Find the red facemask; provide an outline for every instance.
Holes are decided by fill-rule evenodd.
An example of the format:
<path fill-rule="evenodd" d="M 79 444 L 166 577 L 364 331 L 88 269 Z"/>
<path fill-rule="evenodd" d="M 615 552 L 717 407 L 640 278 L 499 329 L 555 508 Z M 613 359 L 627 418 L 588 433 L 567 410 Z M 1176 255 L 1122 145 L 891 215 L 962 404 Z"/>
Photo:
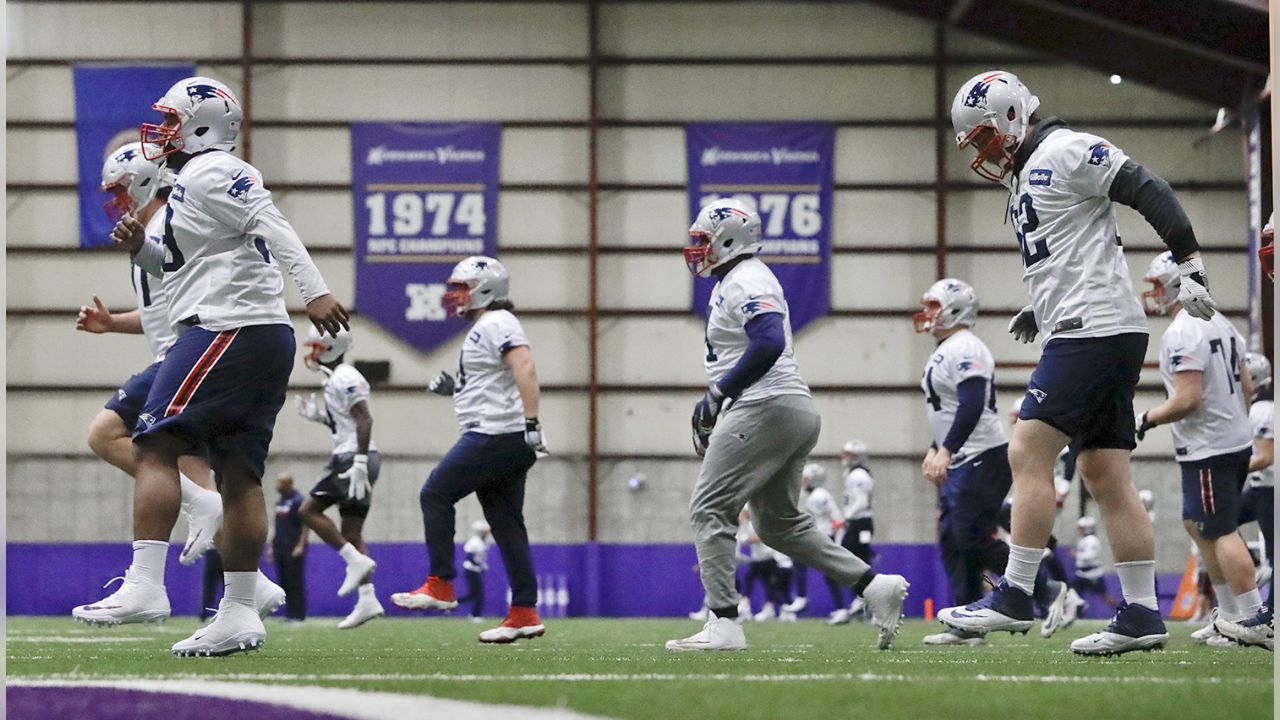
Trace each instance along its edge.
<path fill-rule="evenodd" d="M 694 276 L 698 276 L 701 270 L 707 266 L 710 262 L 714 262 L 714 257 L 712 253 L 711 236 L 707 233 L 700 231 L 690 231 L 689 236 L 695 240 L 695 244 L 684 248 L 683 252 L 686 265 Z"/>
<path fill-rule="evenodd" d="M 985 179 L 995 182 L 1001 182 L 1011 169 L 1017 144 L 1015 136 L 999 134 L 994 127 L 989 125 L 979 125 L 972 130 L 958 146 L 962 149 L 969 147 L 975 148 L 975 157 L 970 166 L 971 170 Z"/>
<path fill-rule="evenodd" d="M 1274 279 L 1274 242 L 1261 247 L 1258 251 L 1259 262 L 1262 270 L 1268 278 Z"/>
<path fill-rule="evenodd" d="M 447 285 L 447 290 L 443 296 L 443 303 L 447 311 L 454 316 L 460 317 L 464 315 L 470 307 L 470 287 L 464 283 L 454 282 L 449 282 Z"/>
<path fill-rule="evenodd" d="M 1156 316 L 1163 315 L 1170 304 L 1168 294 L 1164 286 L 1158 282 L 1148 279 L 1147 282 L 1151 283 L 1152 289 L 1143 292 L 1141 296 L 1145 314 L 1149 316 Z"/>
<path fill-rule="evenodd" d="M 914 313 L 912 317 L 916 333 L 923 333 L 932 331 L 934 323 L 942 311 L 941 303 L 935 300 L 922 299 L 921 302 L 923 309 Z"/>
<path fill-rule="evenodd" d="M 126 189 L 118 185 L 114 185 L 103 189 L 112 194 L 112 198 L 105 203 L 103 207 L 106 214 L 112 222 L 118 222 L 124 215 L 134 212 L 134 202 Z"/>
<path fill-rule="evenodd" d="M 153 109 L 166 115 L 165 120 L 163 124 L 142 123 L 140 130 L 140 136 L 143 156 L 148 160 L 154 161 L 181 150 L 183 146 L 183 140 L 180 134 L 182 123 L 180 117 L 175 110 L 153 103 Z"/>

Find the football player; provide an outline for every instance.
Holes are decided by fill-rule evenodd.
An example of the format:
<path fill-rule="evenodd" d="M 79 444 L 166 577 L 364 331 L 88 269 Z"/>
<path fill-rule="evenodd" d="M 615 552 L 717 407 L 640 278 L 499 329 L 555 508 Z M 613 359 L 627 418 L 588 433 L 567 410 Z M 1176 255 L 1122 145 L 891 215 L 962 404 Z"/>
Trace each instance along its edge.
<path fill-rule="evenodd" d="M 1072 642 L 1071 650 L 1079 654 L 1102 655 L 1162 647 L 1169 639 L 1155 599 L 1154 535 L 1132 481 L 1128 455 L 1135 446 L 1132 401 L 1148 342 L 1147 324 L 1130 280 L 1119 239 L 1113 202 L 1137 209 L 1174 253 L 1182 280 L 1179 301 L 1193 317 L 1208 319 L 1215 311 L 1192 226 L 1169 185 L 1102 138 L 1070 129 L 1061 119 L 1037 115 L 1039 101 L 1013 73 L 990 70 L 965 82 L 954 98 L 951 115 L 958 147 L 974 153 L 971 170 L 1009 190 L 1008 210 L 1023 259 L 1023 280 L 1032 301 L 1010 321 L 1009 330 L 1022 343 L 1044 336 L 1043 352 L 1030 380 L 1008 450 L 1017 498 L 1012 520 L 1012 542 L 1005 580 L 993 594 L 969 607 L 943 609 L 938 616 L 949 624 L 972 630 L 999 630 L 1032 618 L 1031 591 L 1054 519 L 1053 463 L 1062 448 L 1071 443 L 1087 488 L 1100 505 L 1125 600 L 1106 629 Z"/>
<path fill-rule="evenodd" d="M 1077 592 L 1082 607 L 1088 604 L 1082 599 L 1085 594 L 1101 595 L 1108 606 L 1114 607 L 1116 603 L 1109 593 L 1104 579 L 1105 569 L 1102 563 L 1102 551 L 1101 542 L 1096 533 L 1096 519 L 1086 515 L 1077 519 L 1077 542 L 1073 552 L 1075 567 L 1075 575 L 1072 588 Z"/>
<path fill-rule="evenodd" d="M 331 294 L 295 231 L 275 206 L 258 170 L 232 154 L 243 116 L 239 101 L 227 86 L 208 77 L 190 77 L 175 83 L 152 107 L 164 116 L 161 124 L 142 124 L 143 153 L 153 160 L 163 156 L 178 173 L 163 213 L 162 243 L 146 242 L 143 226 L 128 214 L 116 225 L 112 235 L 148 273 L 163 279 L 171 323 L 180 333 L 158 370 L 134 434 L 139 484 L 157 504 L 156 521 L 143 529 L 143 537 L 163 538 L 179 506 L 177 457 L 193 445 L 208 448 L 211 465 L 221 479 L 224 519 L 219 549 L 224 563 L 225 592 L 214 621 L 172 647 L 177 656 L 218 656 L 260 647 L 267 633 L 255 608 L 259 561 L 267 533 L 262 476 L 277 414 L 284 402 L 295 349 L 292 325 L 285 305 L 280 264 L 286 267 L 300 289 L 311 322 L 332 335 L 347 325 L 348 313 Z"/>
<path fill-rule="evenodd" d="M 835 540 L 838 532 L 845 523 L 841 509 L 830 492 L 825 487 L 827 471 L 820 463 L 808 463 L 802 469 L 802 483 L 805 494 L 805 509 L 813 519 L 819 531 Z M 829 617 L 829 624 L 835 625 L 847 623 L 849 614 L 845 604 L 844 588 L 835 580 L 823 575 L 836 608 Z M 807 568 L 797 562 L 794 567 L 797 589 L 795 600 L 785 609 L 792 614 L 798 614 L 807 607 Z"/>
<path fill-rule="evenodd" d="M 1245 363 L 1255 395 L 1249 413 L 1254 435 L 1252 455 L 1250 459 L 1248 483 L 1241 499 L 1240 525 L 1256 520 L 1262 533 L 1265 553 L 1268 563 L 1274 567 L 1274 438 L 1273 429 L 1274 415 L 1270 361 L 1259 353 L 1247 353 Z M 1221 617 L 1218 621 L 1224 635 L 1246 645 L 1258 645 L 1273 649 L 1273 612 L 1274 574 L 1265 604 L 1265 613 L 1236 623 Z"/>
<path fill-rule="evenodd" d="M 94 419 L 89 429 L 89 445 L 98 456 L 136 478 L 137 469 L 131 434 L 166 352 L 177 338 L 170 323 L 164 285 L 134 264 L 131 268 L 133 286 L 137 299 L 137 309 L 123 313 L 111 313 L 96 295 L 93 306 L 81 306 L 76 329 L 94 333 L 114 332 L 145 335 L 156 361 L 127 380 Z M 133 559 L 119 590 L 99 602 L 75 607 L 72 614 L 77 620 L 95 625 L 113 625 L 164 619 L 171 613 L 164 582 L 169 532 L 165 532 L 162 539 L 136 539 L 133 544 Z M 102 189 L 113 194 L 105 208 L 110 219 L 117 220 L 132 213 L 147 230 L 149 241 L 160 242 L 163 232 L 163 209 L 172 184 L 172 175 L 144 157 L 140 143 L 133 142 L 116 149 L 106 160 L 103 171 Z M 191 565 L 212 547 L 222 521 L 222 499 L 212 487 L 208 462 L 198 451 L 179 456 L 180 508 L 188 520 L 188 537 L 179 559 L 183 565 Z M 283 591 L 264 577 L 255 604 L 263 616 L 274 611 L 284 601 Z M 153 512 L 155 508 L 142 489 L 135 491 L 135 514 Z"/>
<path fill-rule="evenodd" d="M 394 604 L 411 609 L 454 609 L 458 604 L 453 584 L 456 573 L 454 564 L 455 504 L 475 492 L 510 577 L 512 595 L 508 615 L 498 627 L 480 633 L 479 640 L 485 643 L 507 643 L 542 636 L 546 630 L 537 613 L 538 590 L 523 513 L 527 474 L 537 459 L 548 455 L 539 418 L 540 388 L 529 341 L 508 297 L 510 275 L 497 259 L 473 255 L 457 264 L 449 277 L 444 302 L 451 313 L 472 323 L 460 354 L 457 379 L 443 371 L 429 382 L 430 392 L 452 397 L 462 436 L 431 473 L 419 494 L 431 570 L 425 583 L 415 591 L 392 594 Z"/>
<path fill-rule="evenodd" d="M 923 477 L 939 488 L 939 542 L 954 601 L 965 606 L 982 598 L 984 571 L 1004 573 L 1009 555 L 1008 545 L 996 537 L 1003 501 L 1013 483 L 1008 461 L 1008 443 L 998 415 L 994 377 L 994 358 L 986 345 L 971 329 L 977 319 L 978 300 L 972 287 L 959 279 L 949 278 L 935 282 L 921 297 L 921 310 L 912 317 L 917 332 L 931 334 L 938 343 L 925 367 L 921 381 L 933 440 L 921 465 Z M 1067 587 L 1039 572 L 1034 585 L 1035 597 L 1047 607 L 1041 635 L 1051 637 L 1061 620 Z M 985 642 L 985 631 L 951 626 L 946 631 L 924 637 L 924 644 L 977 646 Z M 1029 618 L 1007 629 L 1025 632 L 1034 622 Z"/>
<path fill-rule="evenodd" d="M 1244 363 L 1245 341 L 1227 319 L 1218 313 L 1205 321 L 1191 315 L 1179 301 L 1179 285 L 1184 282 L 1170 253 L 1166 252 L 1153 259 L 1143 279 L 1153 286 L 1141 296 L 1149 314 L 1170 314 L 1174 318 L 1163 334 L 1160 353 L 1160 371 L 1169 398 L 1141 414 L 1136 431 L 1139 441 L 1154 427 L 1171 424 L 1176 459 L 1181 469 L 1184 526 L 1197 547 L 1218 599 L 1217 618 L 1238 623 L 1266 612 L 1255 582 L 1252 559 L 1238 529 L 1241 490 L 1248 472 L 1254 436 L 1245 402 L 1252 389 Z"/>
<path fill-rule="evenodd" d="M 363 537 L 363 527 L 371 506 L 373 487 L 379 477 L 380 457 L 372 440 L 373 417 L 371 412 L 369 383 L 355 367 L 344 361 L 353 341 L 351 334 L 344 329 L 335 336 L 323 335 L 313 328 L 306 344 L 308 351 L 304 361 L 307 368 L 323 374 L 323 403 L 317 402 L 314 394 L 305 399 L 298 395 L 294 406 L 302 417 L 325 425 L 330 430 L 333 446 L 325 474 L 312 489 L 298 511 L 302 521 L 341 556 L 346 565 L 344 580 L 337 593 L 343 597 L 358 588 L 359 594 L 355 607 L 337 626 L 342 629 L 354 628 L 386 613 L 376 596 L 371 577 L 377 563 L 369 557 Z M 335 503 L 339 509 L 341 530 L 323 513 Z"/>
<path fill-rule="evenodd" d="M 855 439 L 846 442 L 839 452 L 839 462 L 843 476 L 844 526 L 837 539 L 838 543 L 869 565 L 874 561 L 874 552 L 870 544 L 874 534 L 874 516 L 872 504 L 875 481 L 867 464 L 869 450 L 863 441 Z M 853 617 L 865 616 L 865 602 L 863 598 L 855 595 L 847 611 L 843 614 L 837 613 L 832 615 L 833 624 L 843 624 Z"/>
<path fill-rule="evenodd" d="M 714 617 L 694 636 L 667 642 L 668 650 L 745 650 L 745 635 L 737 622 L 737 594 L 734 588 L 734 550 L 737 514 L 749 502 L 755 529 L 767 545 L 863 594 L 879 626 L 879 648 L 888 649 L 898 631 L 908 584 L 903 576 L 874 573 L 866 563 L 819 531 L 812 518 L 798 507 L 802 468 L 819 435 L 820 420 L 793 354 L 787 305 L 779 281 L 756 255 L 762 249 L 759 214 L 738 200 L 722 198 L 700 209 L 689 233 L 696 243 L 684 249 L 684 260 L 694 275 L 716 278 L 706 327 L 704 359 L 710 386 L 693 413 L 693 444 L 703 462 L 691 503 L 691 516 L 702 582 Z"/>
<path fill-rule="evenodd" d="M 471 603 L 470 617 L 477 622 L 482 619 L 484 610 L 484 588 L 483 575 L 488 569 L 487 557 L 491 534 L 490 526 L 482 520 L 476 520 L 472 526 L 472 534 L 464 544 L 463 551 L 466 558 L 462 564 L 467 581 L 467 594 L 457 598 L 459 603 Z"/>

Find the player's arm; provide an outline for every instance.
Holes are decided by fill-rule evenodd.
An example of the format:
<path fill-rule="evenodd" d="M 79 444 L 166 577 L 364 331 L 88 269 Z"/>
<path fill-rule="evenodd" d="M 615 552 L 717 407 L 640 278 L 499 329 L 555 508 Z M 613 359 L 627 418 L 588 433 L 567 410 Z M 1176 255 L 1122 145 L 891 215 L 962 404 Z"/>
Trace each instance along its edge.
<path fill-rule="evenodd" d="M 285 267 L 301 291 L 311 321 L 319 331 L 335 335 L 340 328 L 349 329 L 349 313 L 330 292 L 320 273 L 293 227 L 272 202 L 268 204 L 255 214 L 244 229 L 244 233 L 261 238 L 280 264 Z"/>
<path fill-rule="evenodd" d="M 1203 370 L 1188 370 L 1173 374 L 1173 394 L 1159 405 L 1143 414 L 1144 420 L 1152 426 L 1156 426 L 1173 422 L 1184 418 L 1200 409 L 1203 401 Z"/>
<path fill-rule="evenodd" d="M 372 434 L 373 420 L 367 401 L 361 400 L 350 407 L 350 414 L 355 422 L 357 445 L 357 454 L 367 456 Z"/>
<path fill-rule="evenodd" d="M 1178 264 L 1182 280 L 1178 301 L 1195 317 L 1207 320 L 1214 312 L 1215 304 L 1208 292 L 1204 265 L 1200 255 L 1200 249 L 1189 219 L 1169 184 L 1135 161 L 1126 158 L 1116 174 L 1108 190 L 1109 199 L 1131 207 L 1139 212 L 1156 231 Z"/>
<path fill-rule="evenodd" d="M 976 427 L 984 410 L 987 394 L 987 379 L 978 375 L 962 380 L 957 386 L 957 395 L 958 405 L 953 422 L 941 446 L 933 453 L 924 470 L 926 478 L 940 487 L 945 480 L 947 470 L 954 456 L 963 446 Z"/>
<path fill-rule="evenodd" d="M 1256 472 L 1264 470 L 1272 466 L 1274 459 L 1274 438 L 1258 437 L 1254 441 L 1254 451 L 1250 459 L 1248 470 L 1250 472 Z"/>
<path fill-rule="evenodd" d="M 503 360 L 511 369 L 521 400 L 525 422 L 525 440 L 530 449 L 540 458 L 549 454 L 538 416 L 540 407 L 540 384 L 531 351 L 527 345 L 518 345 L 503 351 Z"/>
<path fill-rule="evenodd" d="M 76 323 L 77 330 L 98 334 L 107 333 L 142 334 L 143 330 L 140 311 L 135 309 L 122 313 L 112 313 L 103 303 L 96 294 L 93 298 L 94 306 L 81 306 Z"/>
<path fill-rule="evenodd" d="M 748 345 L 738 363 L 716 384 L 716 388 L 724 398 L 737 398 L 745 390 L 764 376 L 773 366 L 786 348 L 784 321 L 783 314 L 776 312 L 757 314 L 745 323 L 745 329 L 748 339 Z"/>

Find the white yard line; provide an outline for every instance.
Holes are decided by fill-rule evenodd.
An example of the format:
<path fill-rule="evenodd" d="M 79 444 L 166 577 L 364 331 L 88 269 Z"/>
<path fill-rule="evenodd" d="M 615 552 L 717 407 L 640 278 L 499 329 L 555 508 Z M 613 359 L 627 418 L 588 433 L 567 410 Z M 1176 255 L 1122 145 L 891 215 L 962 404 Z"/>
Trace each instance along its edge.
<path fill-rule="evenodd" d="M 140 642 L 153 642 L 156 638 L 151 636 L 71 636 L 55 635 L 57 636 L 11 636 L 6 639 L 11 643 L 19 642 L 40 643 L 117 643 Z"/>
<path fill-rule="evenodd" d="M 444 699 L 423 695 L 397 694 L 312 686 L 272 685 L 196 680 L 10 680 L 6 683 L 11 687 L 81 687 L 114 688 L 147 692 L 168 693 L 250 701 L 345 717 L 355 720 L 403 720 L 407 718 L 445 717 L 451 720 L 509 720 L 513 717 L 530 718 L 537 720 L 590 720 L 594 717 L 559 708 L 546 708 L 506 705 L 496 705 Z"/>

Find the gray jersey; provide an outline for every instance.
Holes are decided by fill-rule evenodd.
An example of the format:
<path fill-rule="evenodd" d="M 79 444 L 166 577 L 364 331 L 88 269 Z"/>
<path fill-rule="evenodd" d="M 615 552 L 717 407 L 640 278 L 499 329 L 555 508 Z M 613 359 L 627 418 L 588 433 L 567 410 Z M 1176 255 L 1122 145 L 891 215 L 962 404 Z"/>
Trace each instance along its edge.
<path fill-rule="evenodd" d="M 987 450 L 1006 444 L 1007 440 L 996 409 L 994 382 L 994 358 L 985 344 L 969 330 L 960 330 L 938 345 L 926 366 L 921 382 L 928 409 L 928 418 L 935 446 L 941 447 L 954 422 L 959 405 L 958 388 L 961 383 L 972 378 L 983 378 L 986 386 L 984 405 L 980 419 L 963 445 L 953 458 L 951 467 L 961 466 Z"/>
<path fill-rule="evenodd" d="M 504 434 L 523 431 L 525 426 L 523 408 L 512 370 L 504 360 L 505 354 L 515 347 L 528 346 L 529 342 L 518 319 L 507 310 L 493 310 L 483 313 L 469 331 L 460 353 L 457 382 L 453 398 L 457 416 L 462 432 L 473 431 L 488 435 Z"/>
<path fill-rule="evenodd" d="M 1202 402 L 1199 409 L 1183 418 L 1172 423 L 1171 427 L 1177 462 L 1190 462 L 1239 451 L 1252 446 L 1253 431 L 1244 403 L 1240 381 L 1242 360 L 1247 346 L 1239 333 L 1221 313 L 1217 313 L 1209 320 L 1200 320 L 1181 310 L 1163 334 L 1159 368 L 1167 391 L 1171 397 L 1174 391 L 1173 378 L 1177 372 L 1201 371 Z"/>
<path fill-rule="evenodd" d="M 131 264 L 132 283 L 137 300 L 142 328 L 156 362 L 160 362 L 177 338 L 169 317 L 167 298 L 163 282 L 159 279 L 151 276 L 136 264 Z M 155 212 L 145 227 L 146 241 L 163 244 L 164 222 L 164 211 Z"/>
<path fill-rule="evenodd" d="M 1273 400 L 1257 400 L 1251 406 L 1249 416 L 1254 432 L 1255 439 L 1263 439 L 1273 441 L 1273 423 L 1274 417 Z M 1256 487 L 1273 487 L 1274 466 L 1270 466 L 1262 470 L 1249 474 L 1249 485 Z"/>
<path fill-rule="evenodd" d="M 705 369 L 712 385 L 721 380 L 741 359 L 749 343 L 745 327 L 748 321 L 758 316 L 770 313 L 780 313 L 784 316 L 785 348 L 772 367 L 758 380 L 743 391 L 736 402 L 748 403 L 782 395 L 810 395 L 809 390 L 799 373 L 792 346 L 789 312 L 780 283 L 766 265 L 756 258 L 749 258 L 732 268 L 712 291 L 706 328 Z"/>
<path fill-rule="evenodd" d="M 1015 180 L 1015 191 L 1010 197 L 1010 213 L 1023 258 L 1024 278 L 1043 342 L 1059 337 L 1103 337 L 1126 333 L 1147 333 L 1144 312 L 1134 292 L 1119 237 L 1114 209 L 1107 192 L 1127 156 L 1098 136 L 1063 128 L 1049 133 L 1031 154 Z"/>

